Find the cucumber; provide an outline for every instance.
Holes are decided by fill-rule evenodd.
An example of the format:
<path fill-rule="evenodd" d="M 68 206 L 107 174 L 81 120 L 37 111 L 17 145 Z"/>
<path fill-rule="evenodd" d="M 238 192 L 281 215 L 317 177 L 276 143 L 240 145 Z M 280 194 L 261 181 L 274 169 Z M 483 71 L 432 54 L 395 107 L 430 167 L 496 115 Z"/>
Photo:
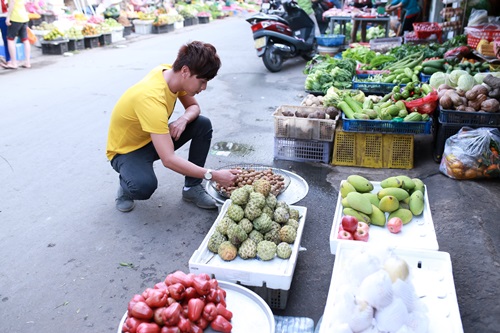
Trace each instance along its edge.
<path fill-rule="evenodd" d="M 405 68 L 404 71 L 406 76 L 411 79 L 413 75 L 413 70 L 412 70 L 409 68 Z"/>
<path fill-rule="evenodd" d="M 437 72 L 443 71 L 442 67 L 441 69 L 440 69 L 433 67 L 423 67 L 421 72 L 427 75 L 431 75 Z"/>
<path fill-rule="evenodd" d="M 362 107 L 351 97 L 347 95 L 345 97 L 344 95 L 344 100 L 352 110 L 355 113 L 362 113 Z"/>
<path fill-rule="evenodd" d="M 340 101 L 337 106 L 342 110 L 348 119 L 354 119 L 354 112 L 345 101 Z"/>
<path fill-rule="evenodd" d="M 436 60 L 431 60 L 423 62 L 422 65 L 424 68 L 427 67 L 432 67 L 440 69 L 442 68 L 446 61 L 445 59 L 438 59 Z"/>

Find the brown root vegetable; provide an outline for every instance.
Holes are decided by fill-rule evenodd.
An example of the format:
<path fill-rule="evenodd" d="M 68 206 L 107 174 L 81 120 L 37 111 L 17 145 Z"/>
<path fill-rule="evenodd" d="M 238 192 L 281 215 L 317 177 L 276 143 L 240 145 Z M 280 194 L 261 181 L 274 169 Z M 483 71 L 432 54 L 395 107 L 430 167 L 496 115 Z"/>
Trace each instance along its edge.
<path fill-rule="evenodd" d="M 438 92 L 442 90 L 454 90 L 454 88 L 446 84 L 441 84 L 438 88 Z"/>
<path fill-rule="evenodd" d="M 489 98 L 481 103 L 480 109 L 485 111 L 488 112 L 498 112 L 500 108 L 500 103 L 498 100 Z"/>
<path fill-rule="evenodd" d="M 457 91 L 452 90 L 448 90 L 446 94 L 445 95 L 449 96 L 454 106 L 456 107 L 464 104 L 461 96 L 460 96 L 455 92 Z"/>
<path fill-rule="evenodd" d="M 461 105 L 457 107 L 456 110 L 459 111 L 466 111 L 466 107 L 465 105 Z"/>
<path fill-rule="evenodd" d="M 464 111 L 467 112 L 476 112 L 476 110 L 474 108 L 466 106 L 464 106 Z"/>
<path fill-rule="evenodd" d="M 456 90 L 457 94 L 462 97 L 465 97 L 466 91 L 463 90 L 459 88 L 457 89 Z"/>
<path fill-rule="evenodd" d="M 469 100 L 475 100 L 479 94 L 489 95 L 488 94 L 488 90 L 485 86 L 481 85 L 475 85 L 473 88 L 465 93 L 465 97 Z"/>
<path fill-rule="evenodd" d="M 281 112 L 283 113 L 282 114 L 283 116 L 292 117 L 295 115 L 294 112 L 293 112 L 289 110 L 285 110 Z"/>
<path fill-rule="evenodd" d="M 301 118 L 307 118 L 309 113 L 302 110 L 298 110 L 295 112 L 295 116 Z"/>
<path fill-rule="evenodd" d="M 491 87 L 493 90 L 498 89 L 500 89 L 500 78 L 495 77 L 490 74 L 484 77 L 483 82 L 484 83 Z"/>
<path fill-rule="evenodd" d="M 325 111 L 327 115 L 328 115 L 330 119 L 335 119 L 339 113 L 339 111 L 336 107 L 332 106 L 329 106 Z"/>
<path fill-rule="evenodd" d="M 444 94 L 439 100 L 440 106 L 444 109 L 451 109 L 453 106 L 453 102 L 451 98 L 448 94 Z"/>
<path fill-rule="evenodd" d="M 487 96 L 483 94 L 479 94 L 475 100 L 471 100 L 468 102 L 468 106 L 473 108 L 477 111 L 479 111 L 481 109 L 481 105 L 487 98 Z"/>

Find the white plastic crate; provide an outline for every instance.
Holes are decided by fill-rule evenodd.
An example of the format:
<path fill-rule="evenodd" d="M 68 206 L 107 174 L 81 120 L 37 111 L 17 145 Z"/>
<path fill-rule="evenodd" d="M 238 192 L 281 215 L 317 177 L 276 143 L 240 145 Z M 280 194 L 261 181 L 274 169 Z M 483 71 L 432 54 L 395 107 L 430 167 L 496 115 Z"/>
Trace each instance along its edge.
<path fill-rule="evenodd" d="M 424 210 L 422 214 L 418 216 L 414 216 L 411 222 L 403 226 L 401 232 L 394 234 L 389 231 L 386 227 L 382 227 L 371 225 L 369 231 L 369 237 L 368 244 L 381 245 L 411 248 L 431 250 L 438 250 L 439 248 L 429 204 L 427 189 L 425 186 L 424 201 Z M 341 202 L 342 198 L 339 192 L 330 237 L 330 248 L 332 254 L 336 254 L 337 247 L 339 243 L 349 243 L 354 242 L 358 243 L 361 241 L 343 240 L 337 238 L 343 215 L 343 207 Z M 381 189 L 380 182 L 371 182 L 375 186 L 371 193 L 376 193 Z M 345 180 L 342 180 L 341 185 Z"/>
<path fill-rule="evenodd" d="M 195 274 L 206 273 L 215 277 L 216 279 L 240 284 L 249 287 L 266 300 L 271 307 L 279 308 L 283 308 L 286 303 L 287 292 L 290 288 L 291 283 L 296 264 L 307 211 L 307 207 L 296 206 L 290 205 L 290 208 L 298 209 L 300 216 L 299 225 L 295 242 L 292 246 L 292 254 L 290 258 L 285 260 L 277 257 L 269 261 L 264 261 L 257 259 L 250 259 L 244 260 L 238 256 L 233 261 L 224 261 L 216 254 L 209 251 L 207 247 L 210 237 L 215 230 L 218 223 L 224 216 L 231 202 L 228 198 L 224 203 L 216 220 L 199 247 L 193 254 L 189 261 L 189 268 L 190 272 Z M 265 287 L 259 289 L 251 287 Z"/>
<path fill-rule="evenodd" d="M 319 327 L 319 333 L 331 333 L 335 318 L 335 307 L 341 301 L 341 297 L 350 284 L 348 270 L 352 262 L 354 255 L 364 252 L 375 254 L 380 258 L 382 254 L 392 253 L 405 260 L 408 264 L 410 269 L 409 280 L 415 289 L 415 293 L 419 300 L 427 310 L 425 314 L 428 320 L 428 333 L 463 333 L 463 329 L 459 309 L 453 277 L 450 255 L 445 252 L 397 248 L 391 248 L 384 246 L 358 242 L 349 243 L 339 243 L 336 252 L 331 281 L 324 312 Z"/>
<path fill-rule="evenodd" d="M 124 28 L 122 27 L 116 27 L 118 28 L 113 28 L 111 32 L 111 42 L 114 43 L 124 40 L 123 34 L 124 30 Z"/>
<path fill-rule="evenodd" d="M 306 140 L 312 140 L 333 142 L 334 134 L 337 121 L 339 119 L 340 113 L 333 119 L 325 119 L 305 118 L 293 116 L 284 116 L 282 113 L 286 111 L 294 113 L 300 111 L 307 114 L 324 109 L 323 107 L 300 106 L 282 105 L 277 108 L 273 115 L 275 128 L 275 137 L 292 138 Z"/>
<path fill-rule="evenodd" d="M 141 34 L 143 35 L 148 34 L 152 34 L 153 22 L 155 21 L 151 20 L 137 20 L 137 19 L 133 21 L 136 35 L 137 34 Z"/>

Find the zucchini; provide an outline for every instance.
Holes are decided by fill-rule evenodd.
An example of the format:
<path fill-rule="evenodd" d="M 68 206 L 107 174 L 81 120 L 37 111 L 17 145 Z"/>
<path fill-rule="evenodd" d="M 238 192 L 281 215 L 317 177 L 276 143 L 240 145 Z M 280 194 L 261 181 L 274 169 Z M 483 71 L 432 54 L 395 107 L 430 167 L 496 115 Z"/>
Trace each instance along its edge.
<path fill-rule="evenodd" d="M 392 82 L 396 77 L 396 75 L 394 74 L 392 74 L 386 77 L 381 81 L 384 83 L 392 83 Z"/>
<path fill-rule="evenodd" d="M 406 76 L 411 79 L 413 75 L 413 70 L 412 70 L 409 68 L 405 68 L 404 71 Z"/>
<path fill-rule="evenodd" d="M 352 110 L 355 113 L 362 113 L 362 108 L 358 103 L 358 102 L 354 100 L 351 96 L 346 95 L 345 97 L 344 95 L 344 100 Z"/>

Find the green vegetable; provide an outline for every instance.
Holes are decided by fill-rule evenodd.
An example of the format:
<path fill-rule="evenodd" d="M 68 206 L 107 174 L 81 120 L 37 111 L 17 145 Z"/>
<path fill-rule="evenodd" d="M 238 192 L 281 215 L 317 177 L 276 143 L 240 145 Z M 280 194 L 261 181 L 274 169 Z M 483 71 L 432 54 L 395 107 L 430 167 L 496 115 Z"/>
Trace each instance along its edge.
<path fill-rule="evenodd" d="M 337 106 L 344 112 L 345 116 L 349 119 L 354 119 L 354 112 L 345 101 L 340 101 Z"/>
<path fill-rule="evenodd" d="M 459 77 L 457 84 L 457 88 L 458 88 L 464 91 L 468 91 L 472 89 L 472 88 L 476 83 L 473 76 L 467 74 Z"/>
<path fill-rule="evenodd" d="M 431 75 L 437 72 L 443 71 L 442 69 L 434 68 L 436 67 L 432 67 L 428 66 L 430 67 L 423 67 L 422 72 L 423 73 L 427 75 Z"/>
<path fill-rule="evenodd" d="M 436 89 L 442 84 L 446 83 L 446 79 L 448 75 L 442 72 L 437 72 L 433 74 L 432 75 L 429 81 L 429 85 L 435 89 Z"/>
<path fill-rule="evenodd" d="M 345 97 L 344 95 L 344 100 L 353 111 L 355 113 L 362 113 L 362 107 L 351 97 L 347 95 Z"/>

